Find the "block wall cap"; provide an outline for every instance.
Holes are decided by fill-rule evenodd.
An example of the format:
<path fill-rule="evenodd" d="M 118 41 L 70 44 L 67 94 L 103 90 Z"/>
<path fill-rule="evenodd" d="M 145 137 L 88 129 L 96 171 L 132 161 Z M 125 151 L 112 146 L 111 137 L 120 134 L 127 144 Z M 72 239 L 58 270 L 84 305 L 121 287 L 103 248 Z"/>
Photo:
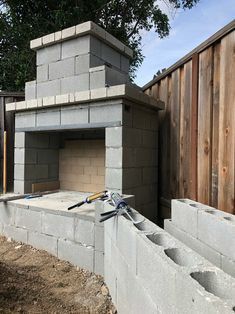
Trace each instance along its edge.
<path fill-rule="evenodd" d="M 139 104 L 154 110 L 162 110 L 165 106 L 164 102 L 156 100 L 150 96 L 147 95 L 135 87 L 125 84 L 113 86 L 84 91 L 66 94 L 62 95 L 52 96 L 34 99 L 25 101 L 10 103 L 6 104 L 6 111 L 22 111 L 40 108 L 45 107 L 51 107 L 60 105 L 62 106 L 66 105 L 86 103 L 99 100 L 103 101 L 107 100 L 116 99 L 126 99 L 131 101 L 135 104 Z"/>
<path fill-rule="evenodd" d="M 117 50 L 129 58 L 133 58 L 133 51 L 116 38 L 99 26 L 91 21 L 89 21 L 84 23 L 64 29 L 60 31 L 54 33 L 48 34 L 44 36 L 30 41 L 30 47 L 32 50 L 36 50 L 55 44 L 59 42 L 78 37 L 90 34 L 97 37 L 108 44 L 110 46 Z"/>

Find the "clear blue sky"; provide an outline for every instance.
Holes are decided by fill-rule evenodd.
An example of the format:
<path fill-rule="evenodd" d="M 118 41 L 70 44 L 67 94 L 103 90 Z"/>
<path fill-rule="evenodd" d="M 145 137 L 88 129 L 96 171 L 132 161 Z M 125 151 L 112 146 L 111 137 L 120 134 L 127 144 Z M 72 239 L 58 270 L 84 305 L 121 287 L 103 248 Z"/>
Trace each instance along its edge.
<path fill-rule="evenodd" d="M 152 79 L 154 74 L 160 69 L 169 67 L 186 54 L 235 18 L 235 0 L 201 0 L 193 9 L 184 11 L 182 10 L 176 12 L 175 16 L 169 15 L 171 22 L 171 28 L 170 35 L 164 39 L 159 39 L 156 33 L 152 31 L 143 33 L 143 39 L 142 43 L 143 52 L 145 59 L 141 67 L 137 72 L 137 76 L 135 80 L 136 84 L 143 86 Z M 159 4 L 163 0 L 158 0 Z"/>

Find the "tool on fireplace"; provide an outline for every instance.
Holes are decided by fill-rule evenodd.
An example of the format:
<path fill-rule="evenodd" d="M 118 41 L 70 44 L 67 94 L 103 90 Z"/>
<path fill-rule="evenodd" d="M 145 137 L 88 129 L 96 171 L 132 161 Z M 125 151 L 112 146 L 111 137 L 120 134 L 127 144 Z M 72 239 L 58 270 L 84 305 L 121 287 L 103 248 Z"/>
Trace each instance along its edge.
<path fill-rule="evenodd" d="M 74 208 L 82 206 L 82 205 L 87 203 L 88 204 L 98 199 L 104 200 L 105 199 L 108 197 L 108 191 L 101 191 L 103 192 L 99 192 L 94 194 L 87 197 L 86 198 L 86 199 L 80 202 L 76 203 L 76 204 L 69 207 L 68 206 L 68 210 L 74 209 Z"/>
<path fill-rule="evenodd" d="M 108 192 L 108 198 L 104 201 L 108 202 L 115 207 L 115 209 L 107 212 L 101 213 L 101 217 L 100 222 L 106 221 L 107 220 L 115 216 L 124 215 L 125 215 L 131 220 L 134 225 L 139 224 L 143 222 L 145 220 L 140 220 L 138 221 L 133 218 L 133 211 L 131 207 L 128 204 L 121 196 L 119 193 L 112 192 Z"/>

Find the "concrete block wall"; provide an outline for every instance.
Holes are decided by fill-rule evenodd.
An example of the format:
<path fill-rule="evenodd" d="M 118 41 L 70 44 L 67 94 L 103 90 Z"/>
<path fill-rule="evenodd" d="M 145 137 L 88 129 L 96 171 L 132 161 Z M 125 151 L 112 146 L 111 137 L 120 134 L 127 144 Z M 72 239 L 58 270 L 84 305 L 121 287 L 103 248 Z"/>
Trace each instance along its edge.
<path fill-rule="evenodd" d="M 59 150 L 58 152 L 60 135 L 52 133 L 39 133 L 19 132 L 15 132 L 15 149 L 14 172 L 14 193 L 28 193 L 32 192 L 32 183 L 55 181 L 59 180 Z"/>
<path fill-rule="evenodd" d="M 144 212 L 149 219 L 156 221 L 157 217 L 157 173 L 158 159 L 157 155 L 158 145 L 158 116 L 157 112 L 147 110 L 140 107 L 134 108 L 129 104 L 125 104 L 123 112 L 123 126 L 106 128 L 106 188 L 111 189 L 116 189 L 122 193 L 135 196 L 135 203 L 137 211 Z"/>
<path fill-rule="evenodd" d="M 95 223 L 95 218 L 91 216 L 80 215 L 77 213 L 57 210 L 53 210 L 37 207 L 30 204 L 29 206 L 20 204 L 15 201 L 5 204 L 0 202 L 0 233 L 5 236 L 24 243 L 31 245 L 36 248 L 45 250 L 61 259 L 71 262 L 73 264 L 101 275 L 103 274 L 103 260 L 102 258 L 104 254 L 103 249 L 103 236 Z"/>
<path fill-rule="evenodd" d="M 104 274 L 105 280 L 108 286 L 114 303 L 117 308 L 118 313 L 122 314 L 131 313 L 137 314 L 148 313 L 180 313 L 178 314 L 199 313 L 234 313 L 235 309 L 235 279 L 228 275 L 218 268 L 174 238 L 174 237 L 146 219 L 141 223 L 134 226 L 131 221 L 122 216 L 109 220 L 104 223 Z M 136 212 L 133 217 L 138 220 L 142 220 L 145 218 Z M 111 210 L 112 206 L 105 204 L 104 211 Z"/>
<path fill-rule="evenodd" d="M 66 190 L 72 190 L 84 192 L 96 192 L 101 191 L 105 189 L 105 141 L 100 139 L 88 140 L 69 140 L 65 141 L 65 146 L 59 150 L 59 174 L 60 188 Z"/>
<path fill-rule="evenodd" d="M 92 35 L 87 34 L 83 36 L 75 38 L 67 38 L 67 39 L 49 46 L 43 46 L 36 51 L 37 63 L 36 81 L 27 82 L 25 88 L 26 96 L 26 100 L 58 95 L 94 89 L 108 85 L 116 85 L 129 82 L 128 74 L 129 70 L 129 57 L 116 49 L 110 46 L 105 42 Z M 95 68 L 102 66 L 99 70 Z M 108 68 L 105 64 L 109 64 Z"/>
<path fill-rule="evenodd" d="M 178 200 L 172 200 L 172 218 L 169 220 L 165 220 L 165 230 L 167 231 L 203 256 L 211 262 L 235 278 L 235 216 L 197 202 L 187 199 L 180 199 Z"/>

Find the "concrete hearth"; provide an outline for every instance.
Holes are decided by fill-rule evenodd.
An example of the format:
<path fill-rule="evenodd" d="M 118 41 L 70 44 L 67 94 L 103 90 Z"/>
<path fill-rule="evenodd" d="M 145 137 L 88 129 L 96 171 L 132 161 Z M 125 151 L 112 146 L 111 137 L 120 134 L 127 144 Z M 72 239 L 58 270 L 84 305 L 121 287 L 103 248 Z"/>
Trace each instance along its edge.
<path fill-rule="evenodd" d="M 132 51 L 112 36 L 93 23 L 89 22 L 31 41 L 31 48 L 36 51 L 37 59 L 37 76 L 35 81 L 26 83 L 26 101 L 8 104 L 6 109 L 15 111 L 15 159 L 14 192 L 19 193 L 32 192 L 32 185 L 45 182 L 60 181 L 61 188 L 85 192 L 94 192 L 104 188 L 118 191 L 127 194 L 135 195 L 136 207 L 151 219 L 157 219 L 157 158 L 158 110 L 163 108 L 164 104 L 143 93 L 139 88 L 131 84 L 128 76 L 129 68 L 129 61 L 132 56 Z M 74 153 L 78 154 L 73 158 Z"/>

